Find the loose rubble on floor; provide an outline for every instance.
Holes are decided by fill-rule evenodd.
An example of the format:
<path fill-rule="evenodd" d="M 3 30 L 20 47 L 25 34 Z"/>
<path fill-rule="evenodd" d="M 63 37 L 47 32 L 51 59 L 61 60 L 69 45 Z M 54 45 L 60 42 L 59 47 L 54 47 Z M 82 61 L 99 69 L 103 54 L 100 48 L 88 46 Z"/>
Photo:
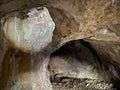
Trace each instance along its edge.
<path fill-rule="evenodd" d="M 106 81 L 101 81 L 89 79 L 84 79 L 70 78 L 56 78 L 53 82 L 52 80 L 52 84 L 53 90 L 118 90 L 114 88 L 113 89 L 113 84 L 105 82 Z"/>

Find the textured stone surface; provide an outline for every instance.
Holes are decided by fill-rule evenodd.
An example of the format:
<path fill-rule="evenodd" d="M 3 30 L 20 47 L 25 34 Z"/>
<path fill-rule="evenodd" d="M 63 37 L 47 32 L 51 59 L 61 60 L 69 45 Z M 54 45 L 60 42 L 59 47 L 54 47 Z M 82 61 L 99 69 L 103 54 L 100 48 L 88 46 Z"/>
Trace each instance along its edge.
<path fill-rule="evenodd" d="M 22 12 L 22 14 L 25 9 L 30 9 L 34 7 L 41 6 L 46 6 L 49 10 L 50 14 L 54 21 L 56 26 L 54 31 L 52 43 L 43 50 L 45 52 L 41 52 L 41 57 L 44 56 L 49 56 L 50 52 L 54 51 L 60 47 L 65 43 L 69 41 L 79 39 L 83 39 L 88 42 L 90 42 L 91 46 L 94 48 L 102 63 L 102 69 L 106 70 L 107 74 L 112 77 L 112 82 L 116 81 L 114 82 L 120 83 L 120 32 L 120 0 L 0 0 L 0 17 L 3 17 L 5 14 L 16 11 Z M 9 79 L 10 72 L 6 72 L 10 69 L 7 67 L 12 66 L 8 62 L 10 61 L 5 58 L 9 55 L 0 54 L 6 59 L 1 58 L 1 62 L 2 68 L 1 66 L 2 71 L 2 77 L 0 77 L 0 81 L 3 76 L 4 76 L 4 84 L 0 87 L 5 87 L 8 77 Z M 39 68 L 37 67 L 42 65 L 41 64 L 42 60 L 38 60 L 33 63 L 34 64 L 34 68 Z M 28 62 L 20 61 L 26 65 L 27 67 L 29 61 L 30 64 L 31 58 Z M 23 68 L 23 65 L 19 63 L 19 67 Z M 25 70 L 24 72 L 31 72 L 29 70 Z M 4 43 L 2 39 L 0 43 Z M 2 85 L 3 81 L 2 82 L 1 80 L 0 85 Z M 11 55 L 14 52 L 10 51 Z M 25 69 L 19 69 L 22 71 Z M 3 52 L 4 50 L 0 51 Z M 26 53 L 21 52 L 24 54 Z M 8 53 L 8 51 L 5 52 Z M 12 71 L 12 69 L 9 70 Z M 5 72 L 3 72 L 3 71 L 7 71 Z M 28 77 L 31 78 L 31 77 L 32 76 Z M 24 83 L 23 86 L 25 85 Z"/>
<path fill-rule="evenodd" d="M 31 11 L 26 14 L 27 18 L 23 16 L 21 16 L 22 18 L 21 18 L 17 16 L 19 15 L 20 16 L 20 15 L 17 11 L 16 13 L 17 14 L 16 16 L 14 12 L 13 15 L 7 15 L 5 18 L 4 16 L 5 21 L 2 23 L 4 23 L 3 28 L 4 33 L 6 38 L 10 43 L 10 45 L 14 47 L 22 50 L 28 52 L 26 51 L 30 51 L 34 52 L 39 51 L 45 47 L 52 41 L 53 31 L 55 27 L 55 25 L 53 21 L 50 16 L 48 11 L 47 8 L 43 7 L 44 8 L 38 7 L 40 8 L 34 8 L 30 10 Z"/>
<path fill-rule="evenodd" d="M 1 89 L 10 90 L 26 90 L 30 89 L 37 90 L 50 90 L 51 88 L 51 86 L 49 76 L 47 69 L 47 67 L 49 60 L 49 55 L 44 54 L 46 53 L 48 53 L 43 50 L 52 40 L 53 32 L 55 25 L 51 17 L 50 16 L 48 11 L 47 8 L 43 7 L 37 7 L 39 8 L 35 8 L 31 9 L 29 13 L 22 15 L 18 12 L 11 13 L 7 15 L 1 19 L 1 27 L 3 31 L 0 32 L 4 33 L 4 35 L 8 45 L 9 46 L 1 63 L 1 68 L 2 66 L 0 79 L 1 79 L 0 83 Z M 24 69 L 20 68 L 21 65 Z M 7 65 L 9 67 L 3 67 Z"/>
<path fill-rule="evenodd" d="M 87 79 L 89 80 L 85 79 L 80 79 L 72 78 L 74 79 L 69 78 L 65 78 L 64 80 L 64 78 L 59 82 L 58 83 L 56 79 L 56 82 L 52 82 L 53 86 L 53 90 L 59 90 L 57 89 L 62 90 L 115 90 L 117 89 L 113 88 L 113 85 L 112 84 L 101 81 L 93 80 Z"/>

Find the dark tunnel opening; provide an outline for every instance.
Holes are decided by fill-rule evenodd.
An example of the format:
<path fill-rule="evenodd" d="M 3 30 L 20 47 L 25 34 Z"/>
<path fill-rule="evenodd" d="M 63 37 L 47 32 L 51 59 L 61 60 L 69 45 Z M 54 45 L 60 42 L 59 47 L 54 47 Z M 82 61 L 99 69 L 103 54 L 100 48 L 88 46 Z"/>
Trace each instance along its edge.
<path fill-rule="evenodd" d="M 51 54 L 51 58 L 54 58 L 56 56 L 67 58 L 69 57 L 73 58 L 77 58 L 80 62 L 84 62 L 84 60 L 88 62 L 90 63 L 88 64 L 94 64 L 92 63 L 97 64 L 94 66 L 98 69 L 101 69 L 102 68 L 102 64 L 100 58 L 95 50 L 90 44 L 90 42 L 85 41 L 82 39 L 78 40 L 76 40 L 70 41 L 65 44 L 61 47 Z M 89 60 L 90 59 L 92 60 Z"/>
<path fill-rule="evenodd" d="M 110 83 L 111 81 L 109 76 L 106 72 L 103 64 L 100 57 L 99 56 L 96 51 L 91 45 L 90 42 L 88 42 L 82 39 L 78 40 L 76 40 L 70 41 L 65 44 L 61 47 L 51 54 L 50 61 L 48 67 L 48 68 L 50 72 L 50 76 L 51 82 L 61 82 L 63 79 L 68 78 L 86 79 L 100 80 L 103 81 Z"/>

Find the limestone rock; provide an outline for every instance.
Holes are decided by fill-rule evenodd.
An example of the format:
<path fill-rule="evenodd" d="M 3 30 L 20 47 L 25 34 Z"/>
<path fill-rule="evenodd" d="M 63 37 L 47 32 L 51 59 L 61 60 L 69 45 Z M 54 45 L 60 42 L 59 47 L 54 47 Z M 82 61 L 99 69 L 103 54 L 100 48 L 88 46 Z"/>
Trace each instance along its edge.
<path fill-rule="evenodd" d="M 36 52 L 34 51 L 39 51 L 48 45 L 52 40 L 53 33 L 55 26 L 55 25 L 47 9 L 48 8 L 42 7 L 44 8 L 37 8 L 37 9 L 35 8 L 31 9 L 29 13 L 28 12 L 28 17 L 23 19 L 19 18 L 16 16 L 11 16 L 6 19 L 4 23 L 5 23 L 3 27 L 4 32 L 6 39 L 11 43 L 9 44 L 15 48 L 17 48 L 27 52 L 27 51 L 31 51 Z"/>
<path fill-rule="evenodd" d="M 8 18 L 7 22 L 9 22 L 10 23 L 5 23 L 6 28 L 6 30 L 4 26 L 4 31 L 8 30 L 7 27 L 8 27 L 13 30 L 9 34 L 6 32 L 4 32 L 5 35 L 17 52 L 17 48 L 18 48 L 24 51 L 27 51 L 31 49 L 33 52 L 36 51 L 40 51 L 43 54 L 37 56 L 41 57 L 45 56 L 47 57 L 51 55 L 51 54 L 62 46 L 70 41 L 81 39 L 83 39 L 85 42 L 81 42 L 86 46 L 89 47 L 91 44 L 91 46 L 94 50 L 96 55 L 98 56 L 100 60 L 99 65 L 101 65 L 101 74 L 104 70 L 107 75 L 111 77 L 110 81 L 116 85 L 120 86 L 120 0 L 1 0 L 0 3 L 0 17 L 1 19 L 7 14 L 13 13 L 17 11 L 20 12 L 24 11 L 25 9 L 29 10 L 32 8 L 38 7 L 42 6 L 47 7 L 54 22 L 55 22 L 55 27 L 56 25 L 54 32 L 50 31 L 51 32 L 46 32 L 43 36 L 38 37 L 37 35 L 41 33 L 39 32 L 34 32 L 32 28 L 28 27 L 31 23 L 28 21 L 31 20 L 36 23 L 36 18 L 34 18 L 34 14 L 36 14 L 39 16 L 40 15 L 36 13 L 43 13 L 44 11 L 42 12 L 38 10 L 34 9 L 29 14 L 30 17 L 26 17 L 29 19 L 23 19 L 19 18 L 15 16 Z M 5 86 L 10 75 L 12 70 L 14 72 L 12 65 L 11 65 L 7 56 L 7 53 L 10 57 L 11 53 L 13 53 L 11 49 L 9 48 L 5 52 L 6 54 L 1 54 L 1 63 L 2 67 L 0 67 L 2 70 L 1 75 L 2 73 L 2 75 L 1 79 L 4 75 L 5 80 L 3 84 L 5 84 L 2 86 Z M 25 62 L 25 60 L 19 60 L 26 66 L 30 63 L 34 65 L 34 67 L 39 67 L 44 62 L 39 60 L 42 60 L 37 58 L 33 63 L 33 59 L 32 62 L 30 58 L 30 60 L 27 60 L 28 62 Z M 23 23 L 26 23 L 24 28 L 20 31 L 19 35 L 17 35 L 19 30 L 15 30 L 15 28 L 11 27 L 13 22 L 14 25 L 14 20 L 15 18 L 18 24 L 17 28 L 22 26 Z M 51 41 L 51 43 L 46 41 L 44 45 L 38 45 L 39 41 L 44 42 L 42 38 L 42 41 L 37 39 L 40 38 L 44 37 L 45 35 L 45 39 L 47 38 L 48 41 Z M 22 68 L 22 64 L 18 62 L 21 72 L 31 72 L 32 70 L 35 72 L 33 69 L 27 70 Z M 37 70 L 38 76 L 35 73 L 35 79 L 39 78 L 39 70 Z M 48 26 L 48 21 L 44 18 L 46 23 L 47 23 L 44 27 Z M 4 45 L 2 41 L 3 40 L 4 42 L 3 38 L 0 42 L 3 47 Z M 32 25 L 38 28 L 40 27 L 35 24 Z M 86 45 L 85 41 L 91 43 Z M 27 54 L 24 52 L 22 52 L 22 55 Z M 53 30 L 53 27 L 51 27 L 52 28 L 47 31 Z M 30 84 L 32 82 L 28 80 L 27 80 Z M 32 55 L 28 56 L 33 58 L 33 56 Z M 53 39 L 51 39 L 52 37 L 52 32 L 53 34 Z M 47 47 L 45 46 L 49 43 L 50 43 Z M 41 49 L 42 48 L 44 48 L 42 52 Z M 32 68 L 34 68 L 32 66 L 28 66 Z M 29 34 L 27 30 L 31 31 L 29 32 Z M 48 33 L 49 33 L 50 36 L 48 36 Z M 49 27 L 45 29 L 47 30 Z M 8 54 L 8 50 L 10 53 Z M 16 65 L 14 61 L 13 63 Z M 47 63 L 44 65 L 47 65 L 48 61 Z M 23 77 L 25 76 L 23 73 Z M 54 26 L 54 24 L 51 25 Z M 7 42 L 6 45 L 8 45 Z M 26 57 L 26 55 L 23 59 Z M 8 68 L 11 67 L 11 69 Z M 24 83 L 23 86 L 25 86 Z M 41 14 L 40 17 L 42 16 Z M 13 38 L 16 37 L 18 38 Z M 19 39 L 18 41 L 16 40 Z M 37 44 L 35 43 L 38 42 Z"/>

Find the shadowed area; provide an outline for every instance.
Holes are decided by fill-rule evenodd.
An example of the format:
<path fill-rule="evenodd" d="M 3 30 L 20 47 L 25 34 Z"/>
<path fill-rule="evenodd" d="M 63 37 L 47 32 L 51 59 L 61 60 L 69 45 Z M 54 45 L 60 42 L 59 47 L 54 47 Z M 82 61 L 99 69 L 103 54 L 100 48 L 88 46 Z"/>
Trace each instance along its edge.
<path fill-rule="evenodd" d="M 105 90 L 105 86 L 110 88 L 112 90 L 112 85 L 118 88 L 120 87 L 120 0 L 0 0 L 0 90 L 11 90 L 9 89 L 16 90 L 40 90 L 41 86 L 45 90 L 51 90 L 51 85 L 48 72 L 47 67 L 49 67 L 51 82 L 60 81 L 55 85 L 60 87 L 64 90 L 67 89 L 60 86 L 64 86 L 64 79 L 61 83 L 61 78 L 67 78 L 68 86 L 80 85 L 74 83 L 82 82 L 83 81 L 82 86 L 92 86 L 89 81 L 83 80 L 85 78 L 89 78 L 91 82 L 96 82 L 91 88 L 95 90 L 94 86 L 97 87 L 97 85 L 102 87 L 102 90 Z M 42 25 L 35 21 L 42 21 L 41 18 L 34 18 L 37 17 L 44 17 L 44 14 L 39 15 L 37 12 L 44 7 L 46 7 L 50 13 L 50 15 L 55 24 L 55 28 L 52 28 L 52 31 L 50 31 L 49 23 L 46 17 L 43 19 L 48 22 L 42 24 L 45 29 L 40 29 L 40 32 L 36 31 L 36 27 L 38 29 Z M 44 32 L 45 30 L 49 31 L 44 34 L 41 33 L 41 30 Z M 27 22 L 28 18 L 33 20 L 29 23 Z M 31 30 L 28 26 L 34 26 Z M 96 81 L 93 80 L 100 80 L 100 84 Z M 27 14 L 32 10 L 33 10 L 30 15 Z M 7 20 L 9 16 L 13 19 Z M 4 32 L 4 25 L 6 25 L 6 29 Z M 103 79 L 105 83 L 101 82 Z M 89 90 L 90 88 L 85 88 Z M 16 17 L 15 19 L 14 13 Z M 16 26 L 16 28 L 13 27 Z M 13 86 L 13 88 L 10 87 Z"/>

